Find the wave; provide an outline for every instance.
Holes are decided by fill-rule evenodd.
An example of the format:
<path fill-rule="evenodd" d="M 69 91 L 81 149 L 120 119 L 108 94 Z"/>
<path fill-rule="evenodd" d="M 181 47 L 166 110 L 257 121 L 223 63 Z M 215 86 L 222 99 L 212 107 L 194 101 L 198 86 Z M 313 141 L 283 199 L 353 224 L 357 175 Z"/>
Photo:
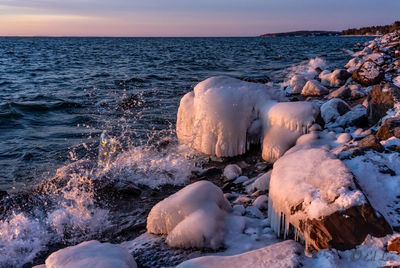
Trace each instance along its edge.
<path fill-rule="evenodd" d="M 164 185 L 182 186 L 188 182 L 193 171 L 198 169 L 204 159 L 185 146 L 177 143 L 175 138 L 169 136 L 150 144 L 138 146 L 132 146 L 125 150 L 121 148 L 119 141 L 103 132 L 99 147 L 98 159 L 94 160 L 85 159 L 77 160 L 57 170 L 56 175 L 40 183 L 26 193 L 14 194 L 0 200 L 0 207 L 3 211 L 0 217 L 0 267 L 19 266 L 30 263 L 52 248 L 63 247 L 93 238 L 112 239 L 116 228 L 130 228 L 129 224 L 124 227 L 116 227 L 121 220 L 117 217 L 127 217 L 118 213 L 111 213 L 107 200 L 116 187 L 132 184 L 142 189 L 157 189 Z M 158 132 L 154 136 L 161 136 Z"/>

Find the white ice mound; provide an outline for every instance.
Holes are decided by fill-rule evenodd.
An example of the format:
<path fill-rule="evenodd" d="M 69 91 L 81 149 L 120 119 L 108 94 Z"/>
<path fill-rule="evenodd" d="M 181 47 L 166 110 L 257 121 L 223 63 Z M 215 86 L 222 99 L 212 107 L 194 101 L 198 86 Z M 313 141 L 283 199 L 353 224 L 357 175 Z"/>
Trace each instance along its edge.
<path fill-rule="evenodd" d="M 200 181 L 189 185 L 155 205 L 150 212 L 147 219 L 147 231 L 154 234 L 168 234 L 166 241 L 170 247 L 191 248 L 200 248 L 207 247 L 215 249 L 221 246 L 223 242 L 225 230 L 225 222 L 226 212 L 231 209 L 230 203 L 225 198 L 221 189 L 209 181 Z"/>
<path fill-rule="evenodd" d="M 309 102 L 284 102 L 276 104 L 269 109 L 265 119 L 264 118 L 265 129 L 262 147 L 262 158 L 269 162 L 273 162 L 283 155 L 286 151 L 294 145 L 297 139 L 303 134 L 307 133 L 309 129 L 314 123 L 315 119 L 319 112 L 319 110 L 316 106 Z"/>
<path fill-rule="evenodd" d="M 238 155 L 245 153 L 248 147 L 247 131 L 251 125 L 253 121 L 259 118 L 261 110 L 275 103 L 271 98 L 272 90 L 264 84 L 251 83 L 224 76 L 218 76 L 206 79 L 195 86 L 194 91 L 186 94 L 182 99 L 178 110 L 177 121 L 177 133 L 178 139 L 189 145 L 199 151 L 209 155 L 215 155 L 219 157 L 226 157 Z"/>
<path fill-rule="evenodd" d="M 284 215 L 285 233 L 289 230 L 289 223 L 298 229 L 300 221 L 304 222 L 308 219 L 317 219 L 348 208 L 365 203 L 365 198 L 361 191 L 357 189 L 354 183 L 352 173 L 343 162 L 338 159 L 332 154 L 325 150 L 320 148 L 311 148 L 307 149 L 295 150 L 288 151 L 285 155 L 275 162 L 271 176 L 269 194 L 270 199 L 268 213 L 271 220 L 271 225 L 277 234 L 281 234 L 282 219 L 280 215 Z"/>
<path fill-rule="evenodd" d="M 284 267 L 291 268 L 300 267 L 302 262 L 305 260 L 304 251 L 301 245 L 292 240 L 288 240 L 273 245 L 241 254 L 232 256 L 206 256 L 193 259 L 184 262 L 177 266 L 177 268 L 216 268 L 227 267 L 232 268 L 255 267 L 279 268 Z"/>
<path fill-rule="evenodd" d="M 116 267 L 127 268 L 136 268 L 137 266 L 135 261 L 126 248 L 119 245 L 107 243 L 101 243 L 95 240 L 94 240 L 81 243 L 75 246 L 68 247 L 57 251 L 53 253 L 46 259 L 45 264 L 47 268 L 112 268 Z"/>
<path fill-rule="evenodd" d="M 246 152 L 250 144 L 258 143 L 263 140 L 263 159 L 273 162 L 294 144 L 295 140 L 302 134 L 306 133 L 319 113 L 319 109 L 309 102 L 284 102 L 278 103 L 274 100 L 276 93 L 265 85 L 245 82 L 232 78 L 220 76 L 210 78 L 200 83 L 195 87 L 193 92 L 187 93 L 182 99 L 178 110 L 177 127 L 177 135 L 180 141 L 188 144 L 193 148 L 203 153 L 220 157 L 228 157 L 242 154 Z"/>

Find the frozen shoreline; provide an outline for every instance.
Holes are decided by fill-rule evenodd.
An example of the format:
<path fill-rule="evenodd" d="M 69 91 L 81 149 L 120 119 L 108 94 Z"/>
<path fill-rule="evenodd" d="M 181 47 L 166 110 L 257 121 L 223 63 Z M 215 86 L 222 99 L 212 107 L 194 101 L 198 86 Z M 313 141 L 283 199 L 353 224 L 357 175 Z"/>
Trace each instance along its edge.
<path fill-rule="evenodd" d="M 187 259 L 204 255 L 229 255 L 241 253 L 278 243 L 281 240 L 276 238 L 272 230 L 271 222 L 266 218 L 267 202 L 265 198 L 268 194 L 269 183 L 262 184 L 260 179 L 263 172 L 269 171 L 270 166 L 262 161 L 259 149 L 243 156 L 233 158 L 221 163 L 210 163 L 207 170 L 198 172 L 189 182 L 204 179 L 210 179 L 224 191 L 226 197 L 234 207 L 227 220 L 227 232 L 231 234 L 226 236 L 224 243 L 228 250 L 214 253 L 206 249 L 192 250 L 180 250 L 170 249 L 164 242 L 165 237 L 143 236 L 137 238 L 132 241 L 122 243 L 134 256 L 139 265 L 146 267 L 154 267 L 168 264 L 173 266 Z M 327 100 L 322 98 L 319 94 L 324 91 L 322 87 L 328 88 L 330 94 L 340 89 L 336 84 L 355 85 L 349 77 L 344 81 L 328 72 L 321 76 L 322 70 L 316 70 L 324 66 L 318 63 L 306 67 L 305 82 L 310 81 L 315 77 L 318 81 L 310 84 L 302 96 L 298 94 L 292 95 L 294 86 L 289 80 L 285 85 L 284 92 L 288 93 L 290 100 L 297 99 L 303 99 L 310 103 L 315 103 L 325 113 L 339 113 L 327 118 L 336 119 L 325 123 L 325 128 L 330 129 L 324 132 L 314 128 L 310 125 L 305 132 L 312 133 L 327 133 L 326 140 L 312 138 L 302 145 L 321 146 L 321 144 L 314 145 L 318 139 L 323 145 L 329 144 L 330 148 L 340 159 L 349 157 L 350 161 L 358 157 L 356 153 L 352 156 L 353 151 L 364 147 L 356 147 L 360 140 L 368 135 L 370 127 L 366 127 L 360 118 L 350 117 L 349 112 L 356 111 L 359 107 L 355 109 L 357 103 L 366 98 L 371 90 L 367 87 L 349 88 L 346 97 L 341 96 L 350 106 L 346 112 L 338 111 L 331 107 L 323 110 L 321 104 Z M 330 250 L 324 250 L 314 258 L 310 259 L 303 256 L 297 260 L 293 259 L 294 264 L 297 261 L 311 266 L 321 262 L 327 262 L 334 266 L 339 265 L 351 260 L 351 251 L 338 252 Z M 231 181 L 226 181 L 222 175 L 222 168 L 229 163 L 239 164 L 243 172 L 242 177 L 235 178 Z M 364 253 L 372 249 L 384 254 L 386 245 L 390 237 L 382 239 L 373 239 L 358 248 Z M 157 245 L 149 255 L 145 255 L 141 249 L 151 250 L 147 245 L 153 243 Z M 367 57 L 374 53 L 369 53 L 358 52 L 358 57 Z M 207 267 L 207 256 L 202 260 L 203 266 L 198 267 Z M 317 95 L 313 97 L 304 96 L 307 91 Z M 391 257 L 398 260 L 397 255 L 390 253 Z M 390 168 L 398 176 L 393 164 Z M 169 252 L 162 258 L 161 251 Z M 373 177 L 362 183 L 369 184 Z M 221 263 L 229 263 L 229 257 Z M 378 62 L 381 57 L 372 57 Z M 177 187 L 170 192 L 174 192 L 181 187 Z M 348 165 L 352 169 L 354 162 Z M 285 148 L 282 152 L 283 153 L 289 148 Z M 300 92 L 304 90 L 305 83 Z M 390 82 L 395 78 L 390 77 Z M 380 163 L 378 158 L 375 163 Z M 298 79 L 292 83 L 298 83 Z M 335 132 L 329 134 L 329 130 Z M 345 138 L 343 134 L 349 134 Z M 392 203 L 396 200 L 388 200 Z M 361 115 L 367 117 L 366 113 Z M 359 263 L 360 266 L 366 263 Z M 317 134 L 322 138 L 322 134 Z M 248 257 L 250 262 L 252 257 Z M 352 68 L 356 66 L 348 66 Z M 289 245 L 289 249 L 293 246 Z"/>

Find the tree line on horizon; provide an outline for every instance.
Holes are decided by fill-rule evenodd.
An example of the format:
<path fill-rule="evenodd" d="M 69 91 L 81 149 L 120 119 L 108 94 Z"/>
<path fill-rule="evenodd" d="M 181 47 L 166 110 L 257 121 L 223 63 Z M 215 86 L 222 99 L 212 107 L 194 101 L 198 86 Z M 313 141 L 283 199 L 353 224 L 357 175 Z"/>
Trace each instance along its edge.
<path fill-rule="evenodd" d="M 353 28 L 345 30 L 344 30 L 340 33 L 343 35 L 377 35 L 386 34 L 392 32 L 396 30 L 400 30 L 400 21 L 395 21 L 393 24 L 389 25 L 378 26 L 374 26 L 358 28 Z"/>

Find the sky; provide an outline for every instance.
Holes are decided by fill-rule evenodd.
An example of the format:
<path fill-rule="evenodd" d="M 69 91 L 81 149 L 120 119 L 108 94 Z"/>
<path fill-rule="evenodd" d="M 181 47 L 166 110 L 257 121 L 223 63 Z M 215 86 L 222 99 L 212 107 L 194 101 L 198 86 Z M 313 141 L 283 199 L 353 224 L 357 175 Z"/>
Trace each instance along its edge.
<path fill-rule="evenodd" d="M 400 0 L 0 0 L 0 36 L 255 36 L 266 33 L 302 30 L 340 30 L 356 27 L 390 24 L 396 20 L 400 20 Z"/>

